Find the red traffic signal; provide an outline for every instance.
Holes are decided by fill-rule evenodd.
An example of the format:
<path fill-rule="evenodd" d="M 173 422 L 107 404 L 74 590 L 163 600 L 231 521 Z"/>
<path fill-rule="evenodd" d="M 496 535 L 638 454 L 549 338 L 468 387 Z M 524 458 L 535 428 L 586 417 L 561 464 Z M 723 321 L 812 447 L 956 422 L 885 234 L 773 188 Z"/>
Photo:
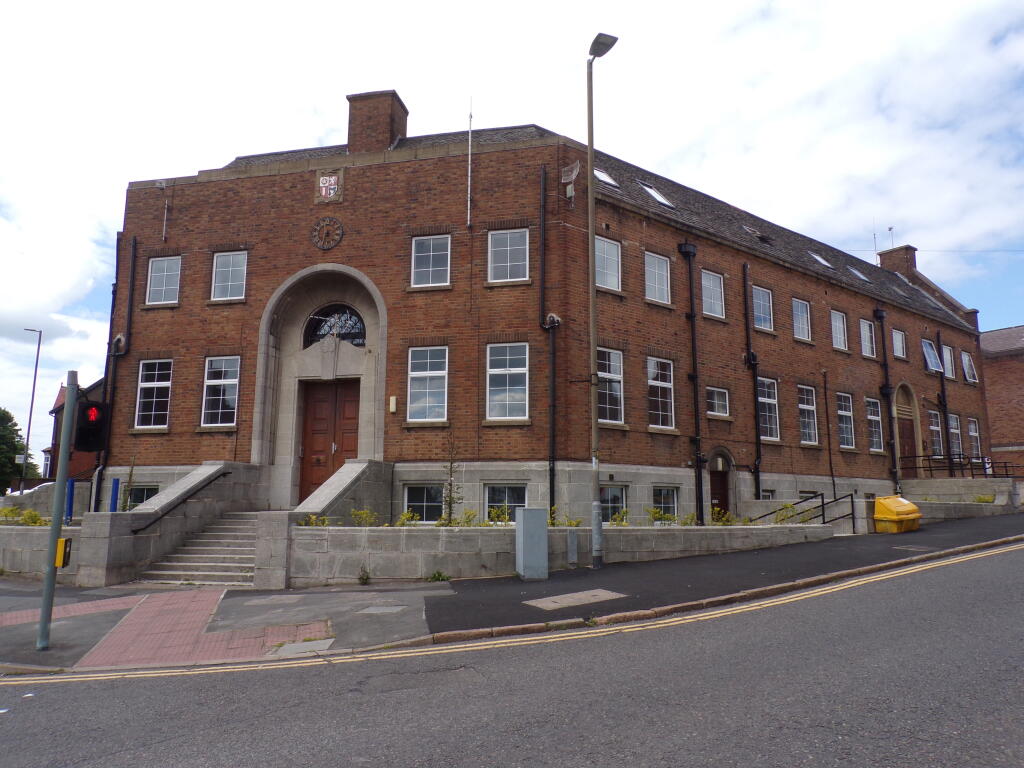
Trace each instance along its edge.
<path fill-rule="evenodd" d="M 96 452 L 104 450 L 107 425 L 107 412 L 105 404 L 83 401 L 78 403 L 73 445 L 74 450 L 88 452 Z"/>

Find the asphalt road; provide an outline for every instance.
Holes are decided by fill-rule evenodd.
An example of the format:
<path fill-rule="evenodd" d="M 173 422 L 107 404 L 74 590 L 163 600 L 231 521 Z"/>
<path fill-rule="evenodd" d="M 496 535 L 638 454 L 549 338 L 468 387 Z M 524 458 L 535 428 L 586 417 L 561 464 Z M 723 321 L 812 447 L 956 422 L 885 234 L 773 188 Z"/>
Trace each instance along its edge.
<path fill-rule="evenodd" d="M 852 588 L 779 596 L 771 607 L 733 606 L 702 620 L 699 614 L 673 617 L 658 624 L 612 626 L 581 633 L 519 637 L 511 647 L 465 650 L 443 646 L 411 650 L 412 657 L 284 669 L 24 686 L 0 686 L 0 763 L 6 768 L 40 767 L 373 766 L 860 766 L 1024 766 L 1024 606 L 1024 550 L 980 552 L 971 559 L 906 575 L 880 574 Z"/>

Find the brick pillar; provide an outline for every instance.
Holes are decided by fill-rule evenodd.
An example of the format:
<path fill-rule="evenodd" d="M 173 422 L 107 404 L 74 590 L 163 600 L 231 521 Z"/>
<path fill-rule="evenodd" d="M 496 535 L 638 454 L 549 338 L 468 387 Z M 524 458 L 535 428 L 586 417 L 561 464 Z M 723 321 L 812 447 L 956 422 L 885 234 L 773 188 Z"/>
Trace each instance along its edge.
<path fill-rule="evenodd" d="M 880 266 L 891 271 L 899 273 L 909 278 L 916 272 L 916 248 L 910 245 L 903 245 L 898 247 L 879 252 Z"/>

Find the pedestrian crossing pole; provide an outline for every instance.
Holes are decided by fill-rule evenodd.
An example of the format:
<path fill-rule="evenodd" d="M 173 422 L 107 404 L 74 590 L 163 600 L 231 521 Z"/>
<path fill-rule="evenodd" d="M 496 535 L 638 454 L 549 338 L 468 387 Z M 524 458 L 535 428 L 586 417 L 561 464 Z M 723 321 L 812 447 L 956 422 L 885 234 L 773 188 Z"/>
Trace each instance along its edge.
<path fill-rule="evenodd" d="M 77 413 L 78 385 L 76 371 L 68 371 L 66 390 L 61 429 L 60 444 L 52 507 L 47 566 L 45 573 L 39 624 L 36 645 L 36 649 L 41 651 L 49 648 L 49 639 L 55 588 L 57 548 L 60 536 L 67 488 L 68 468 L 74 423 Z"/>

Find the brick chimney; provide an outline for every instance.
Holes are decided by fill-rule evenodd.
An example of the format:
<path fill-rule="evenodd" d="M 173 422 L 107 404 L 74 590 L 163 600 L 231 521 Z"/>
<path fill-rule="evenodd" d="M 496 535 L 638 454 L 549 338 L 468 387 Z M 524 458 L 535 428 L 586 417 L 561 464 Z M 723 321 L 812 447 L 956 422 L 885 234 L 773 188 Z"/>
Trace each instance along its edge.
<path fill-rule="evenodd" d="M 879 252 L 880 266 L 891 271 L 899 273 L 910 279 L 916 272 L 916 248 L 910 245 L 904 245 Z"/>
<path fill-rule="evenodd" d="M 348 153 L 380 152 L 390 149 L 398 139 L 406 136 L 408 111 L 395 90 L 389 90 L 350 95 L 346 97 L 350 105 L 349 110 Z"/>

